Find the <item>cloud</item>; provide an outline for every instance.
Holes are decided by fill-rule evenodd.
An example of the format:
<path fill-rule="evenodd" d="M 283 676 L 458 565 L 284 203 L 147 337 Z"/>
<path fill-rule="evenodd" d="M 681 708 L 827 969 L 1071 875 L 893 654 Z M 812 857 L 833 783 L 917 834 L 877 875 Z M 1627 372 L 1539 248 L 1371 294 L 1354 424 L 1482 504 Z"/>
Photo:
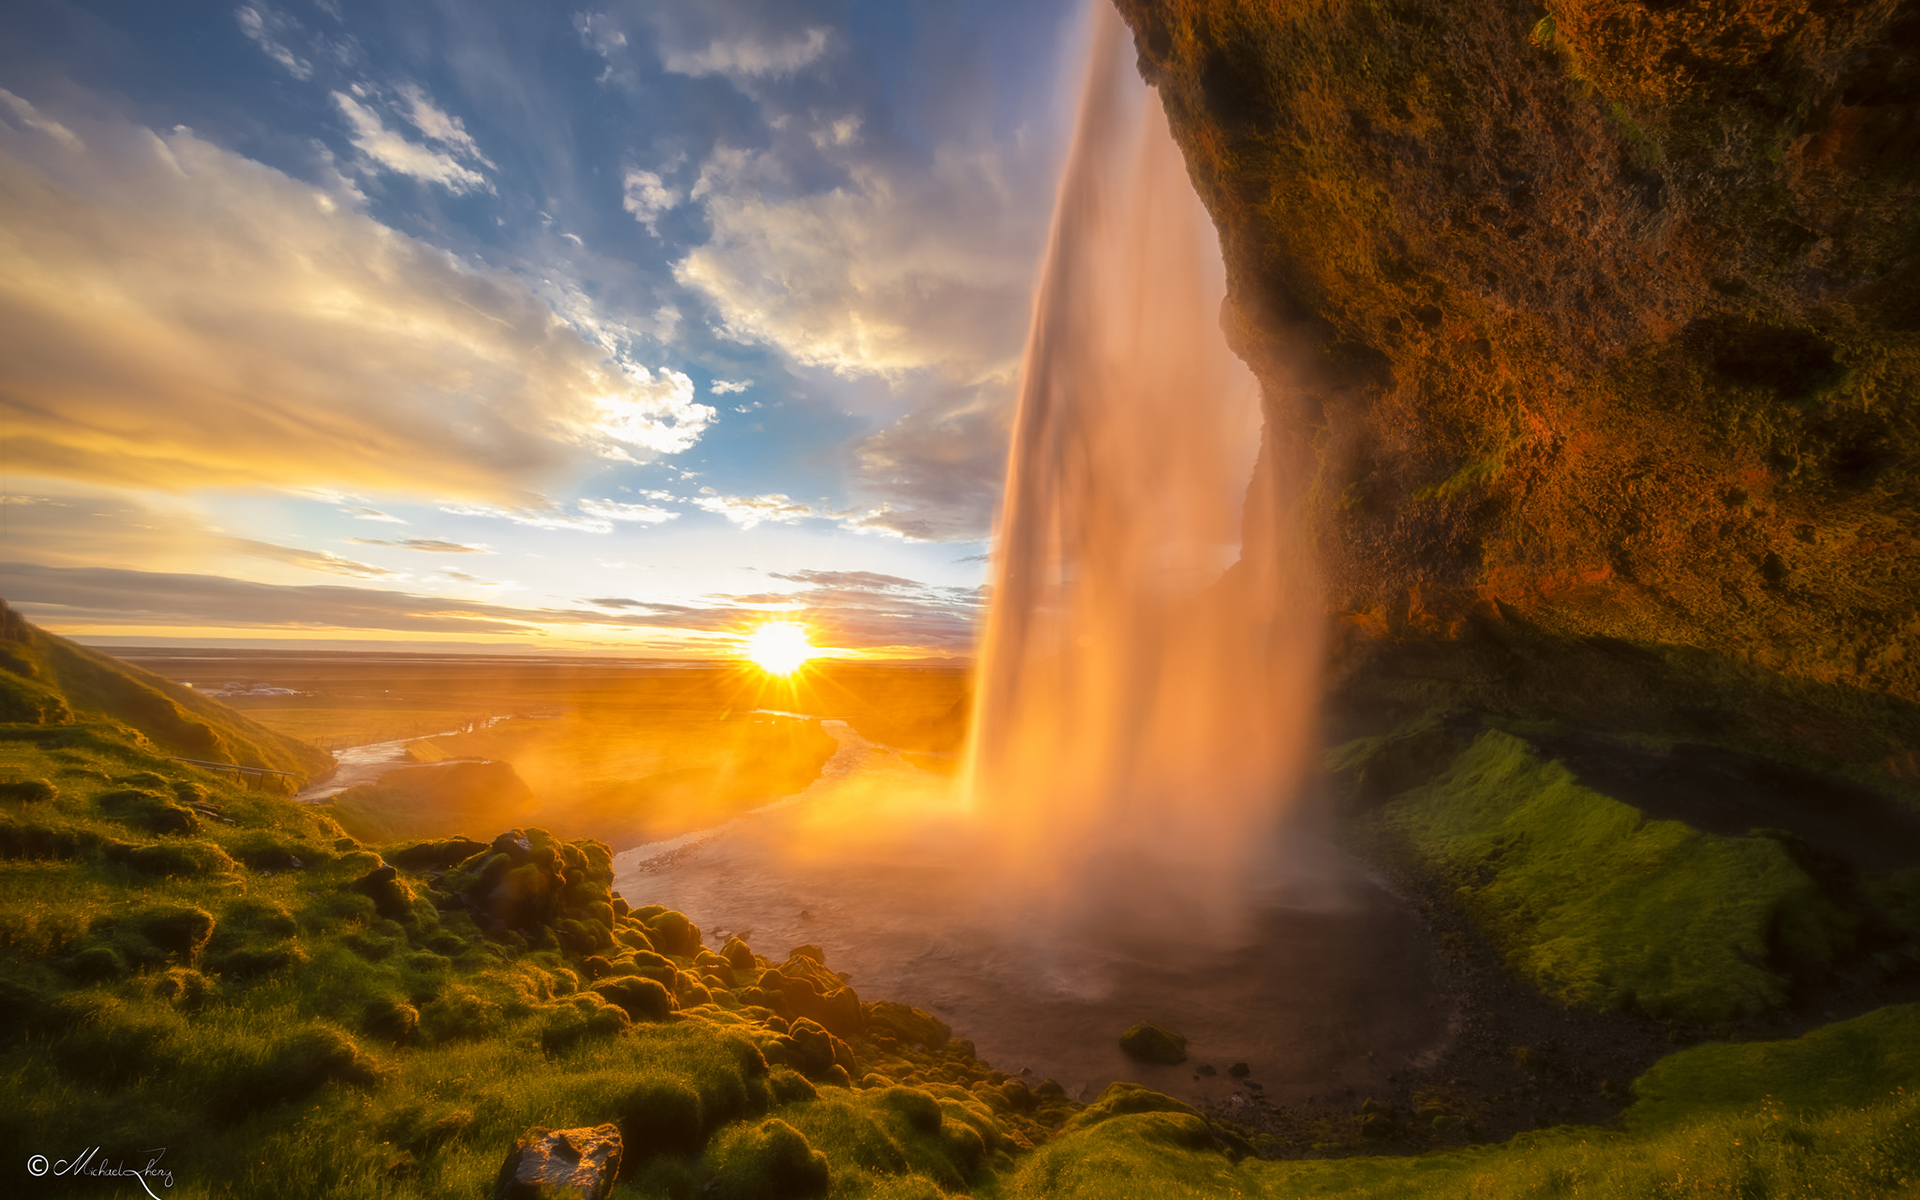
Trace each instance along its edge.
<path fill-rule="evenodd" d="M 653 235 L 658 236 L 657 220 L 685 199 L 678 190 L 668 187 L 656 172 L 630 169 L 623 179 L 623 208 Z"/>
<path fill-rule="evenodd" d="M 649 524 L 659 524 L 679 518 L 680 513 L 653 505 L 623 503 L 610 500 L 580 499 L 577 506 L 583 513 L 612 520 Z"/>
<path fill-rule="evenodd" d="M 910 579 L 873 572 L 857 571 L 839 571 L 803 570 L 791 573 L 769 573 L 772 578 L 822 587 L 851 588 L 878 591 L 919 588 L 920 584 Z"/>
<path fill-rule="evenodd" d="M 603 534 L 612 532 L 612 520 L 602 515 L 572 516 L 557 508 L 511 509 L 487 505 L 456 505 L 441 505 L 441 511 L 454 515 L 483 517 L 504 520 L 526 527 L 553 530 L 568 530 Z"/>
<path fill-rule="evenodd" d="M 295 54 L 281 39 L 301 31 L 300 23 L 288 15 L 269 9 L 252 5 L 243 5 L 235 11 L 235 16 L 244 34 L 291 74 L 303 81 L 311 78 L 313 71 L 311 63 Z"/>
<path fill-rule="evenodd" d="M 102 567 L 68 568 L 0 562 L 0 593 L 32 620 L 56 630 L 141 627 L 230 628 L 282 634 L 315 630 L 531 637 L 588 641 L 614 634 L 658 638 L 678 634 L 679 643 L 736 636 L 772 609 L 815 628 L 817 644 L 848 648 L 948 654 L 968 652 L 980 606 L 980 590 L 932 587 L 907 581 L 867 587 L 856 582 L 809 586 L 792 593 L 751 597 L 713 596 L 695 605 L 607 597 L 583 602 L 596 608 L 527 608 L 350 585 L 276 585 L 205 574 L 167 573 Z"/>
<path fill-rule="evenodd" d="M 754 384 L 752 380 L 733 381 L 716 379 L 712 381 L 709 386 L 710 393 L 718 395 L 743 393 Z"/>
<path fill-rule="evenodd" d="M 403 135 L 387 128 L 377 113 L 344 92 L 335 91 L 330 94 L 352 129 L 351 142 L 372 160 L 389 170 L 428 183 L 438 184 L 456 193 L 464 193 L 478 189 L 492 190 L 491 184 L 478 172 L 462 164 L 452 155 L 409 140 Z"/>
<path fill-rule="evenodd" d="M 407 83 L 397 89 L 405 105 L 405 115 L 418 131 L 430 139 L 447 146 L 463 157 L 492 169 L 496 166 L 482 153 L 459 119 L 439 109 L 418 84 Z"/>
<path fill-rule="evenodd" d="M 0 124 L 0 356 L 8 368 L 0 416 L 11 472 L 172 490 L 258 486 L 527 501 L 537 485 L 590 457 L 674 453 L 695 443 L 717 414 L 695 400 L 690 378 L 632 362 L 607 326 L 586 334 L 515 275 L 471 265 L 359 213 L 352 194 L 315 188 L 178 129 L 165 135 L 116 121 L 82 121 L 63 115 L 85 152 L 38 131 Z"/>
<path fill-rule="evenodd" d="M 722 516 L 742 529 L 752 529 L 764 522 L 792 523 L 804 518 L 820 515 L 808 504 L 792 502 L 786 494 L 775 493 L 754 497 L 714 495 L 696 497 L 691 501 L 699 508 Z"/>
<path fill-rule="evenodd" d="M 790 75 L 818 61 L 827 50 L 830 34 L 827 28 L 815 26 L 791 34 L 770 35 L 756 31 L 730 38 L 714 38 L 698 48 L 663 48 L 662 63 L 668 72 L 695 77 L 719 75 L 736 80 Z"/>
<path fill-rule="evenodd" d="M 994 380 L 977 386 L 943 390 L 884 429 L 866 438 L 855 449 L 863 492 L 882 500 L 881 507 L 864 519 L 867 527 L 925 541 L 977 540 L 988 535 L 1004 481 L 1006 452 L 1012 419 L 1011 381 Z"/>
<path fill-rule="evenodd" d="M 102 622 L 117 625 L 221 625 L 288 630 L 320 628 L 416 632 L 531 633 L 536 615 L 472 602 L 345 585 L 272 585 L 219 576 L 135 571 L 116 568 L 59 568 L 20 563 L 0 563 L 0 585 L 8 599 L 39 622 Z"/>
<path fill-rule="evenodd" d="M 239 538 L 229 538 L 228 545 L 242 553 L 319 571 L 362 578 L 387 578 L 395 576 L 396 572 L 342 558 L 328 553 Z"/>
<path fill-rule="evenodd" d="M 409 524 L 405 519 L 383 511 L 365 506 L 343 505 L 339 510 L 358 519 L 384 523 L 401 524 Z"/>
<path fill-rule="evenodd" d="M 730 338 L 775 346 L 799 362 L 850 375 L 894 376 L 921 369 L 964 377 L 1010 369 L 1024 340 L 1030 288 L 1042 225 L 1012 194 L 996 155 L 948 147 L 923 169 L 893 171 L 877 163 L 854 162 L 844 183 L 827 191 L 782 198 L 760 183 L 766 156 L 719 152 L 708 160 L 694 194 L 703 201 L 712 236 L 674 265 L 675 279 L 711 300 Z"/>
<path fill-rule="evenodd" d="M 623 385 L 597 400 L 599 418 L 594 429 L 607 438 L 663 454 L 680 453 L 696 443 L 718 414 L 715 408 L 694 402 L 692 381 L 683 373 L 663 368 L 653 371 L 631 364 L 620 364 L 618 369 Z"/>
<path fill-rule="evenodd" d="M 377 539 L 350 538 L 345 540 L 350 544 L 388 546 L 432 553 L 485 554 L 495 553 L 492 549 L 484 545 L 472 545 L 432 538 L 409 538 L 396 541 Z"/>
<path fill-rule="evenodd" d="M 626 46 L 628 40 L 625 33 L 619 29 L 610 15 L 605 13 L 595 14 L 581 12 L 574 16 L 574 28 L 579 34 L 585 47 L 605 57 Z"/>
<path fill-rule="evenodd" d="M 5 89 L 0 87 L 0 99 L 22 125 L 53 138 L 70 152 L 79 153 L 85 150 L 85 144 L 67 127 L 42 115 L 35 106 L 23 98 Z"/>

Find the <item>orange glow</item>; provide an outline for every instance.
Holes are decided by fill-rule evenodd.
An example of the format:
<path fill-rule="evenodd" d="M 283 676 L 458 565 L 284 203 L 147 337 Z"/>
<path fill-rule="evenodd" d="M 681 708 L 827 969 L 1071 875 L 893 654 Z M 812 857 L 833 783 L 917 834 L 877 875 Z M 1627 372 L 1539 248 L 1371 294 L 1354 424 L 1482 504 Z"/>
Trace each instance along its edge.
<path fill-rule="evenodd" d="M 761 626 L 744 639 L 741 649 L 748 658 L 769 675 L 790 675 L 818 653 L 809 641 L 807 628 L 794 622 L 773 622 Z"/>

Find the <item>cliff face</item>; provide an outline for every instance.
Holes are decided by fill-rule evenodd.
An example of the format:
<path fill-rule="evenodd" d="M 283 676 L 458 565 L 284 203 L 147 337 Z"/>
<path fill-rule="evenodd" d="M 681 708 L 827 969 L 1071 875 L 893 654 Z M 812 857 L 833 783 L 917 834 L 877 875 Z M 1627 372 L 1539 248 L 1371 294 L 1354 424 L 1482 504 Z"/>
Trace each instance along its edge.
<path fill-rule="evenodd" d="M 1518 619 L 1558 637 L 1689 648 L 1789 678 L 1910 702 L 1920 700 L 1920 46 L 1920 3 L 1768 0 L 1414 0 L 1117 0 L 1222 235 L 1230 279 L 1229 333 L 1267 385 L 1270 427 L 1289 432 L 1311 466 L 1310 502 L 1331 604 L 1353 624 L 1388 637 L 1470 637 L 1476 622 Z"/>

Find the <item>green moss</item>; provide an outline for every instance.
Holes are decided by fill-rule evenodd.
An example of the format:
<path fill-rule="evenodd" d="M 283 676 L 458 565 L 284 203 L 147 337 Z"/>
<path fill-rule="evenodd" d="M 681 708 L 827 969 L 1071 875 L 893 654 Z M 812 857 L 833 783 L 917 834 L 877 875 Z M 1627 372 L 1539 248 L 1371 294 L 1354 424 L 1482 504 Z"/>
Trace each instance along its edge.
<path fill-rule="evenodd" d="M 1172 1065 L 1186 1061 L 1186 1039 L 1184 1035 L 1156 1024 L 1143 1022 L 1127 1028 L 1119 1037 L 1119 1045 L 1129 1056 L 1144 1062 Z"/>
<path fill-rule="evenodd" d="M 1175 1111 L 1119 1114 L 1078 1124 L 1023 1162 L 1006 1193 L 1009 1197 L 1055 1198 L 1344 1197 L 1503 1200 L 1565 1195 L 1621 1200 L 1658 1196 L 1836 1196 L 1886 1198 L 1909 1195 L 1920 1178 L 1920 1006 L 1906 1004 L 1829 1027 L 1794 1041 L 1701 1046 L 1663 1059 L 1634 1086 L 1638 1101 L 1627 1112 L 1626 1131 L 1559 1127 L 1497 1145 L 1423 1156 L 1235 1163 L 1212 1145 L 1197 1117 Z"/>
<path fill-rule="evenodd" d="M 1649 821 L 1639 811 L 1577 785 L 1564 766 L 1538 758 L 1523 741 L 1496 731 L 1481 735 L 1436 781 L 1390 802 L 1381 819 L 1412 851 L 1456 883 L 1458 898 L 1504 952 L 1512 969 L 1564 1003 L 1601 1010 L 1635 1005 L 1654 1015 L 1713 1021 L 1774 1007 L 1786 999 L 1788 980 L 1763 966 L 1773 952 L 1772 935 L 1782 921 L 1795 930 L 1794 951 L 1817 964 L 1828 959 L 1841 933 L 1811 880 L 1772 839 L 1708 836 L 1671 821 Z"/>
<path fill-rule="evenodd" d="M 827 1195 L 832 1174 L 826 1157 L 811 1147 L 804 1135 L 785 1121 L 771 1118 L 753 1129 L 743 1129 L 727 1139 L 713 1156 L 716 1168 L 712 1182 L 705 1190 L 720 1200 L 806 1200 Z"/>
<path fill-rule="evenodd" d="M 1920 1080 L 1920 1004 L 1885 1007 L 1858 1018 L 1817 1029 L 1797 1039 L 1781 1042 L 1711 1043 L 1688 1049 L 1660 1061 L 1634 1084 L 1635 1103 L 1627 1113 L 1628 1128 L 1641 1132 L 1682 1126 L 1723 1110 L 1773 1110 L 1800 1116 L 1861 1108 L 1876 1104 L 1900 1087 L 1913 1088 Z"/>

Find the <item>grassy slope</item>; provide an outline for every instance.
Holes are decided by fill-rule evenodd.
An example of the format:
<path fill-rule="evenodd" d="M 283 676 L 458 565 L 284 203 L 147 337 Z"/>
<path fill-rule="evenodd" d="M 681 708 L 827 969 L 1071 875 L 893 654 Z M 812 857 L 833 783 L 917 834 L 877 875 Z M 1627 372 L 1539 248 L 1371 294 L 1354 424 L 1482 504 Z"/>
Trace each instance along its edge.
<path fill-rule="evenodd" d="M 1710 836 L 1673 821 L 1648 821 L 1638 810 L 1576 785 L 1564 766 L 1538 758 L 1520 739 L 1493 730 L 1482 735 L 1430 783 L 1391 801 L 1383 814 L 1386 825 L 1421 857 L 1458 884 L 1457 899 L 1507 953 L 1509 968 L 1567 1004 L 1604 1010 L 1636 1004 L 1653 1015 L 1712 1021 L 1776 1006 L 1786 999 L 1788 981 L 1765 967 L 1775 929 L 1787 928 L 1809 966 L 1828 963 L 1843 932 L 1841 917 L 1822 908 L 1817 887 L 1775 840 Z"/>
<path fill-rule="evenodd" d="M 622 1124 L 630 1168 L 615 1195 L 693 1197 L 1352 1195 L 1712 1194 L 1837 1181 L 1849 1195 L 1897 1194 L 1916 1157 L 1914 1102 L 1896 1089 L 1920 1085 L 1920 1008 L 1892 1009 L 1785 1044 L 1697 1048 L 1664 1061 L 1643 1079 L 1625 1131 L 1555 1130 L 1472 1151 L 1423 1158 L 1274 1163 L 1230 1159 L 1231 1137 L 1166 1097 L 1119 1085 L 1087 1111 L 991 1071 L 958 1042 L 943 1047 L 923 1016 L 860 1003 L 824 966 L 801 956 L 777 964 L 738 945 L 714 955 L 684 916 L 612 898 L 606 847 L 530 834 L 525 860 L 445 842 L 413 855 L 385 850 L 408 867 L 389 885 L 365 881 L 380 860 L 312 808 L 194 775 L 113 722 L 0 726 L 0 774 L 53 783 L 0 790 L 0 1140 L 35 1151 L 96 1144 L 119 1157 L 166 1145 L 178 1195 L 425 1195 L 484 1190 L 511 1140 L 530 1125 Z"/>
<path fill-rule="evenodd" d="M 1640 811 L 1575 783 L 1569 771 L 1512 734 L 1490 730 L 1465 741 L 1430 715 L 1410 722 L 1389 735 L 1358 739 L 1330 752 L 1328 764 L 1360 805 L 1377 805 L 1360 818 L 1360 828 L 1417 871 L 1452 887 L 1455 900 L 1502 951 L 1511 970 L 1565 1004 L 1601 1011 L 1633 1006 L 1657 1016 L 1710 1023 L 1775 1007 L 1786 1001 L 1797 978 L 1816 977 L 1843 959 L 1854 972 L 1899 975 L 1920 963 L 1920 870 L 1860 873 L 1833 892 L 1801 867 L 1786 844 L 1770 836 L 1720 837 L 1675 822 L 1649 820 Z"/>
<path fill-rule="evenodd" d="M 0 721 L 57 722 L 79 718 L 107 718 L 136 730 L 165 754 L 287 771 L 305 780 L 332 766 L 326 752 L 251 720 L 228 706 L 143 669 L 43 631 L 23 621 L 0 601 Z"/>

